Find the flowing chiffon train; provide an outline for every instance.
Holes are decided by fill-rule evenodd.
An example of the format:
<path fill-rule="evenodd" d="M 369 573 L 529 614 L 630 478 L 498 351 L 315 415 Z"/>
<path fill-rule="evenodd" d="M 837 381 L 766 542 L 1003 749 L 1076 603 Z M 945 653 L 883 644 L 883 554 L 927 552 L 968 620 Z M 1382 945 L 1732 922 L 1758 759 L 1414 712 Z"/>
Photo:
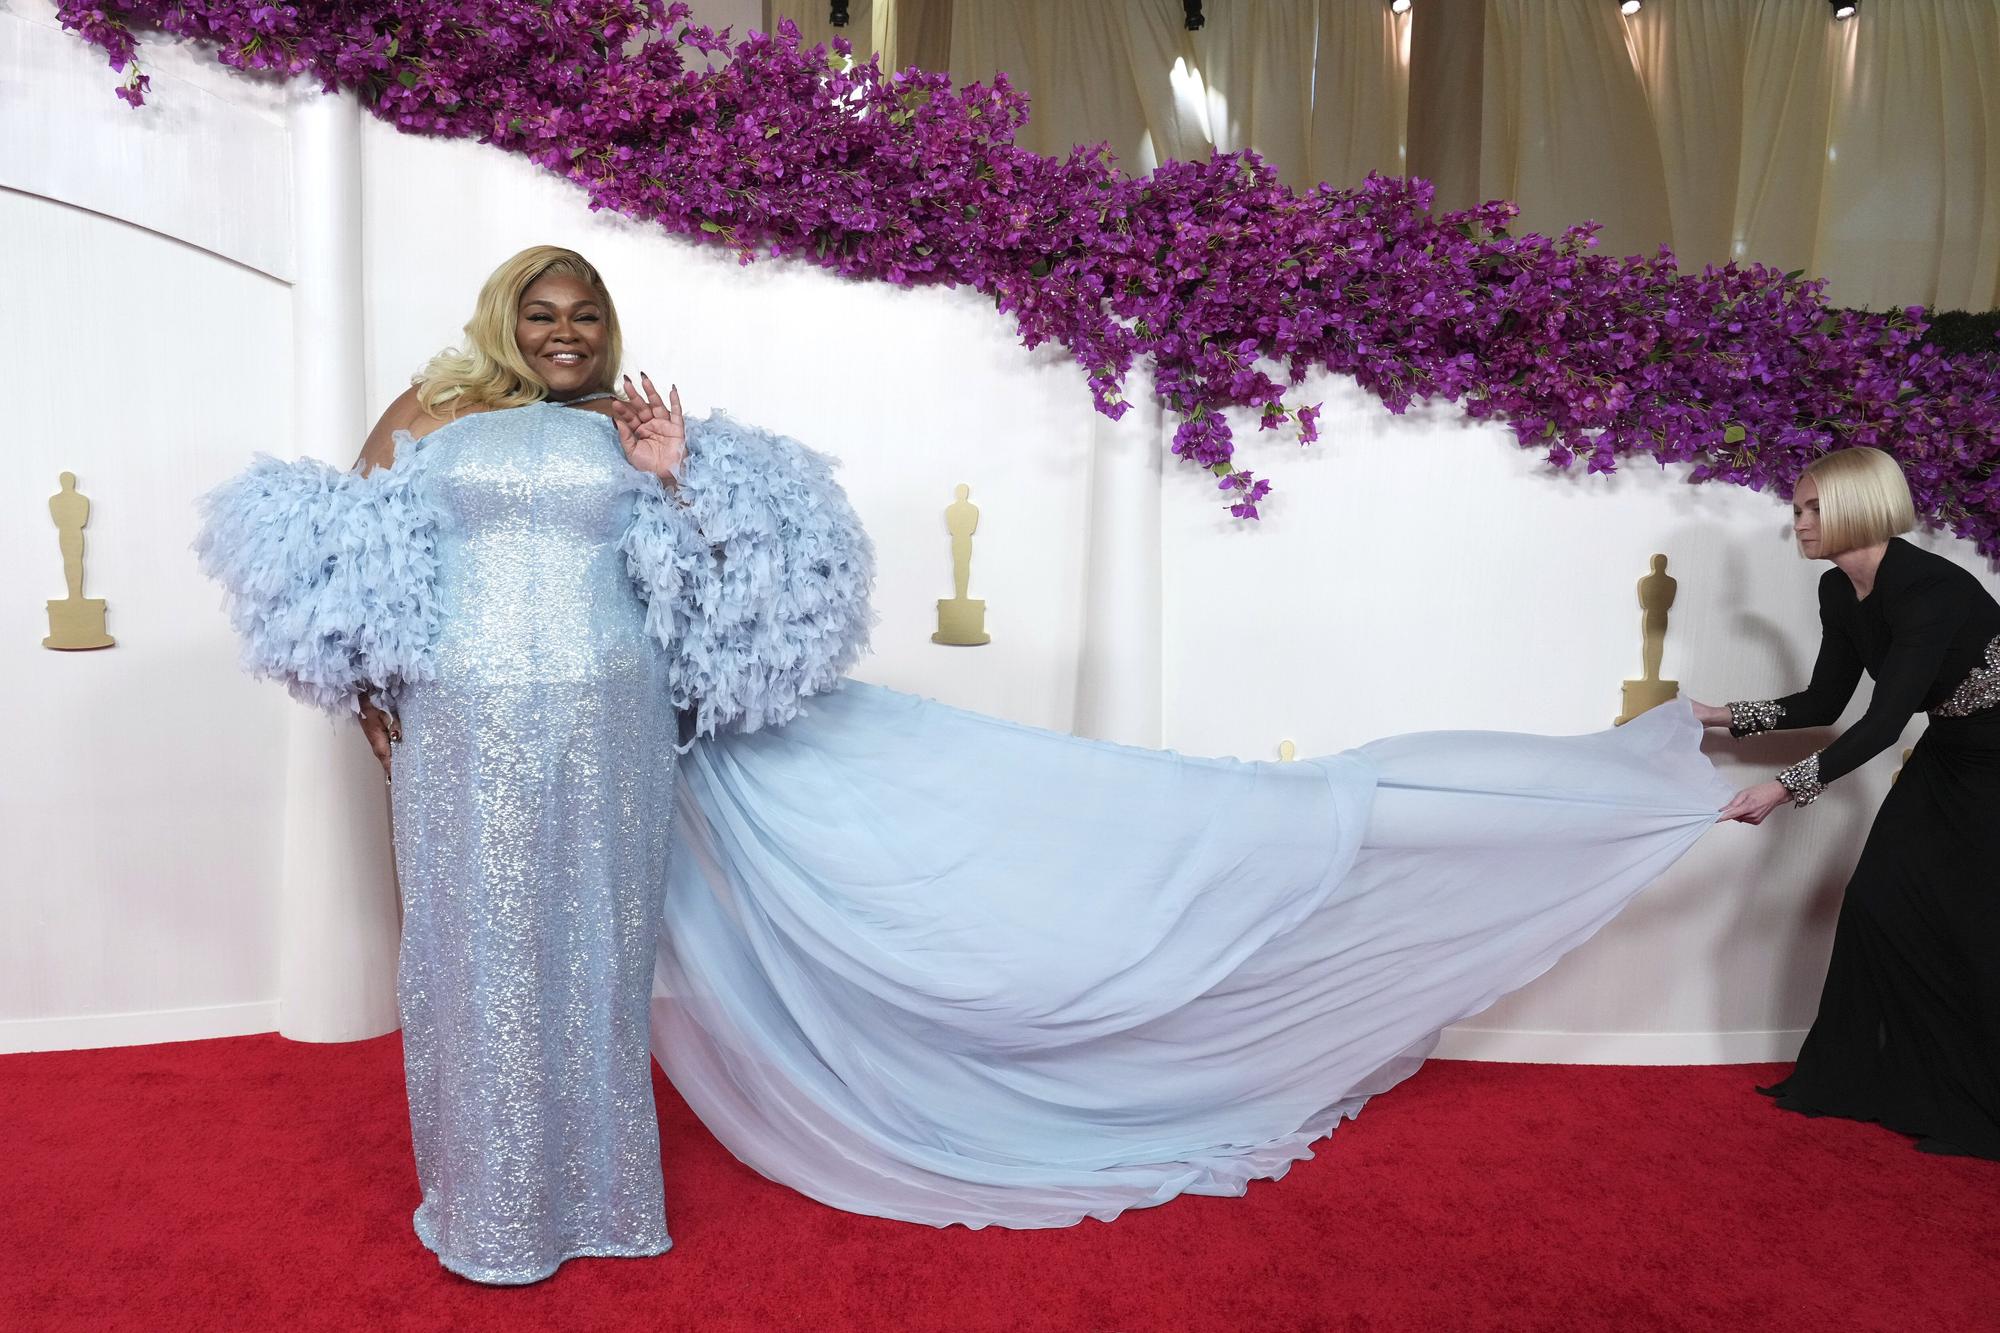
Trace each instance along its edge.
<path fill-rule="evenodd" d="M 1657 708 L 1621 728 L 1570 738 L 1472 732 L 1414 734 L 1298 763 L 1237 762 L 1108 744 L 1012 723 L 849 680 L 782 729 L 701 740 L 679 767 L 680 830 L 666 885 L 653 1003 L 652 1050 L 687 1102 L 734 1155 L 766 1176 L 844 1210 L 939 1225 L 1054 1227 L 1161 1203 L 1181 1193 L 1241 1194 L 1252 1179 L 1277 1177 L 1369 1098 L 1415 1072 L 1443 1028 L 1482 1010 L 1591 936 L 1700 837 L 1731 792 L 1699 751 L 1701 730 L 1684 701 Z"/>

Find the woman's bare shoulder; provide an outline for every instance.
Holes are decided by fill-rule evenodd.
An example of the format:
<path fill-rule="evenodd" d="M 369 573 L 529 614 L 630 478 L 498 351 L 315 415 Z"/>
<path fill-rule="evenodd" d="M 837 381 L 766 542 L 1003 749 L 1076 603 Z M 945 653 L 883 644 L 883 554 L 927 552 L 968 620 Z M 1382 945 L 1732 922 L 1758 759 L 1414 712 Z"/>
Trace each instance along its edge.
<path fill-rule="evenodd" d="M 368 436 L 356 464 L 357 469 L 365 473 L 394 464 L 397 436 L 406 433 L 413 439 L 419 439 L 454 419 L 432 416 L 418 398 L 418 386 L 412 385 L 389 404 Z"/>

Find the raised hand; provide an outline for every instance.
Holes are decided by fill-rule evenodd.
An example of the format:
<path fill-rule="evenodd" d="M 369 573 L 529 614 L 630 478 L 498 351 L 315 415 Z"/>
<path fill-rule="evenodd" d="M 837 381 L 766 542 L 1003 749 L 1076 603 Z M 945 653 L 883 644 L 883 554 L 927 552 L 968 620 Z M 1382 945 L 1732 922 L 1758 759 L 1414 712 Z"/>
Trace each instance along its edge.
<path fill-rule="evenodd" d="M 669 400 L 663 401 L 649 377 L 642 372 L 643 395 L 628 376 L 624 377 L 625 393 L 608 404 L 630 465 L 670 481 L 686 455 L 685 419 L 676 386 L 670 386 Z"/>

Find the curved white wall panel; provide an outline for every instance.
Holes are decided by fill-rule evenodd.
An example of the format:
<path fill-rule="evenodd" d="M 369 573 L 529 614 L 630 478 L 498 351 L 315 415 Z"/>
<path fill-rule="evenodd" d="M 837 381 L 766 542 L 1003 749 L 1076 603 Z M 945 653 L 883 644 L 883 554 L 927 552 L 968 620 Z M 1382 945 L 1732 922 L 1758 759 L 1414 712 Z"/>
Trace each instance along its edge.
<path fill-rule="evenodd" d="M 144 107 L 134 109 L 113 94 L 122 77 L 110 69 L 103 53 L 59 26 L 52 6 L 37 0 L 0 13 L 0 187 L 38 195 L 131 223 L 282 280 L 292 279 L 291 162 L 283 85 L 229 73 L 205 56 L 165 42 L 141 46 L 140 56 L 153 82 Z"/>

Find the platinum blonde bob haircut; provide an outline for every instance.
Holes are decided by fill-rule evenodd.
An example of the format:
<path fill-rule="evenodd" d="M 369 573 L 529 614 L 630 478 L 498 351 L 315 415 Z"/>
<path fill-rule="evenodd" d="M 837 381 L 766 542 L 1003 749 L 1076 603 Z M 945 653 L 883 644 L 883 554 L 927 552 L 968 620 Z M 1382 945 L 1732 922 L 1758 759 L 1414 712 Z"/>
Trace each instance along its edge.
<path fill-rule="evenodd" d="M 465 347 L 447 349 L 432 358 L 415 380 L 421 405 L 433 416 L 449 416 L 467 408 L 502 409 L 521 406 L 546 399 L 548 386 L 522 355 L 515 334 L 520 302 L 525 291 L 542 277 L 557 273 L 573 277 L 593 289 L 601 305 L 607 334 L 606 355 L 601 380 L 590 389 L 612 391 L 622 362 L 622 333 L 614 302 L 597 269 L 578 253 L 562 247 L 542 245 L 520 251 L 495 269 L 480 289 L 472 318 L 464 325 Z"/>
<path fill-rule="evenodd" d="M 1820 510 L 1820 548 L 1822 557 L 1880 543 L 1912 529 L 1916 523 L 1914 506 L 1903 470 L 1889 454 L 1871 447 L 1854 447 L 1826 454 L 1807 467 L 1802 476 L 1812 478 L 1817 488 Z"/>

